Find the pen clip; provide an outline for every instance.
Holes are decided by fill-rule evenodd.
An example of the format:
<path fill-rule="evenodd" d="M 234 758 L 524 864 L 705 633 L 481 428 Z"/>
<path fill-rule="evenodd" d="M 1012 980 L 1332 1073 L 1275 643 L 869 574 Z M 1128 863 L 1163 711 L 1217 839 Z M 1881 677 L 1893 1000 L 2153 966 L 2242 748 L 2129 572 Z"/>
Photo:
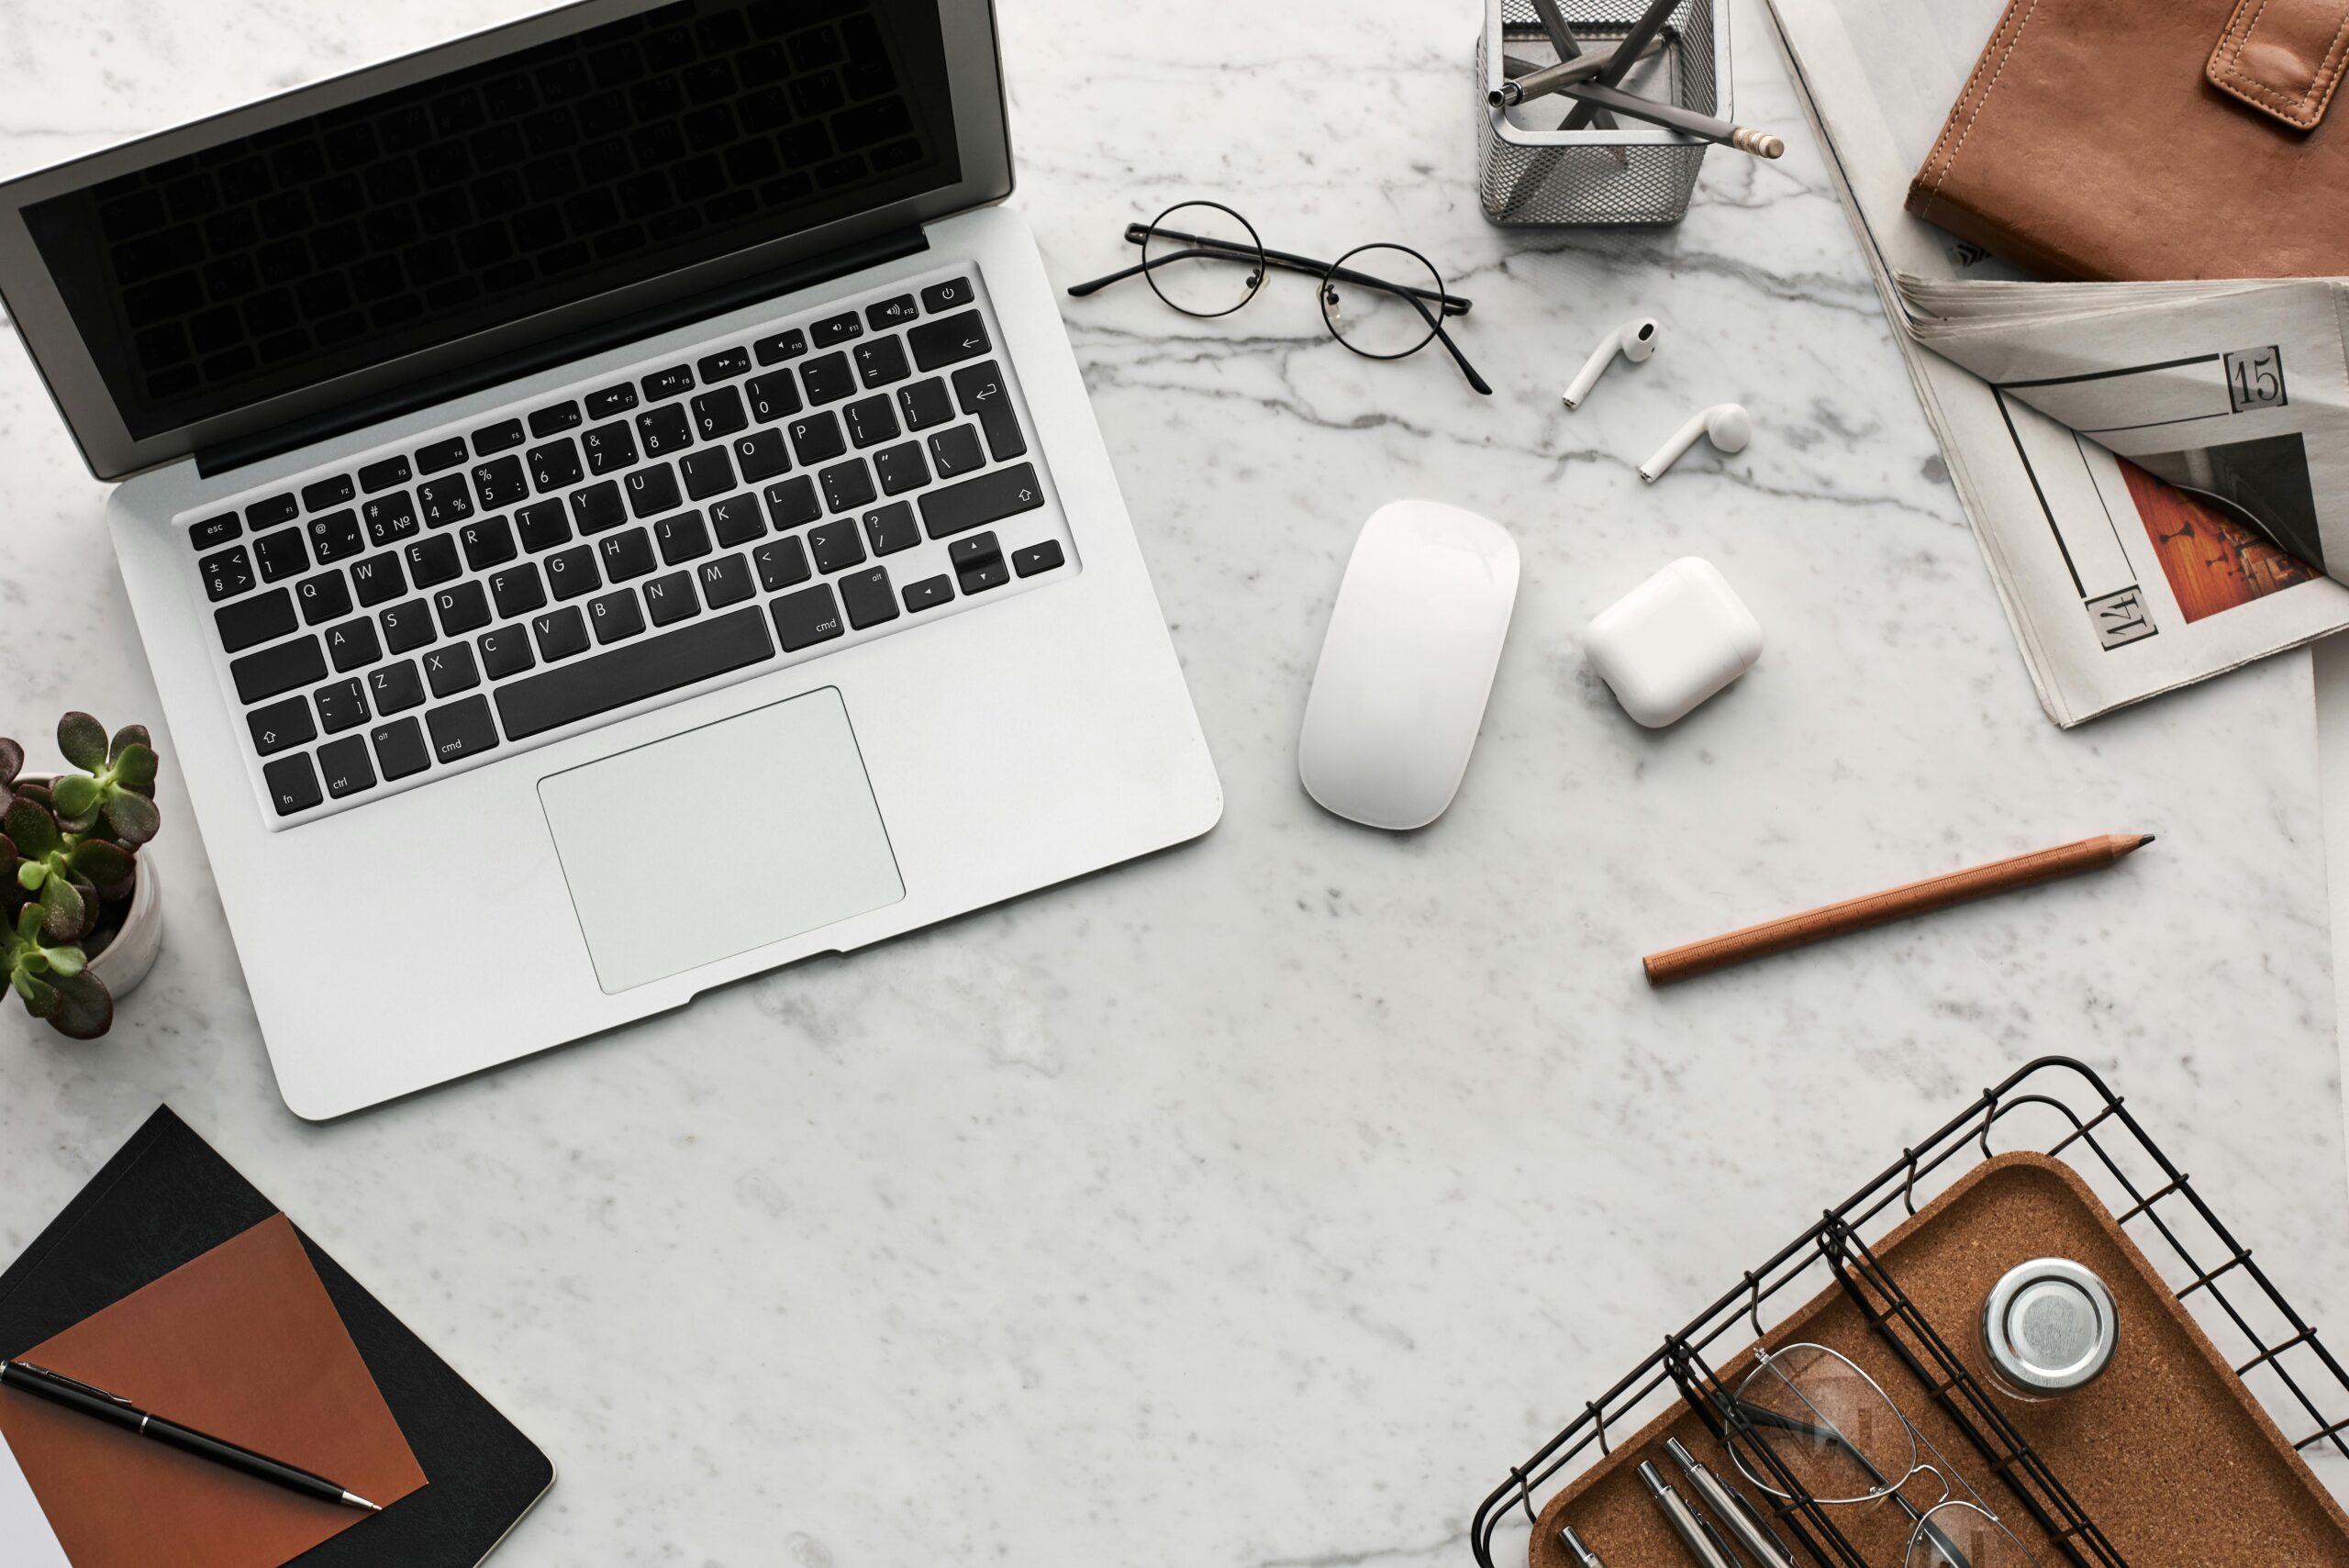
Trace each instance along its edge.
<path fill-rule="evenodd" d="M 135 1408 L 132 1401 L 58 1372 L 27 1362 L 18 1361 L 9 1363 L 39 1377 L 72 1387 L 126 1408 Z"/>

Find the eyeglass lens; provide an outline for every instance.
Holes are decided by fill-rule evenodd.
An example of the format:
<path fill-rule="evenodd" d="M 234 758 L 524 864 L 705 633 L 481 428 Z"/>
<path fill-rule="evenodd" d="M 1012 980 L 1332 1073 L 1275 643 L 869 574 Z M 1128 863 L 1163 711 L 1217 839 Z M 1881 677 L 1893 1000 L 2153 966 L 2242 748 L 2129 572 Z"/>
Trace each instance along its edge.
<path fill-rule="evenodd" d="M 1761 1442 L 1809 1496 L 1822 1503 L 1865 1502 L 1884 1496 L 1909 1476 L 1917 1463 L 1914 1432 L 1874 1381 L 1843 1358 L 1819 1346 L 1795 1345 L 1775 1353 L 1742 1382 L 1737 1396 Z M 1765 1466 L 1745 1455 L 1741 1447 L 1732 1455 L 1750 1481 L 1776 1496 L 1787 1496 Z"/>
<path fill-rule="evenodd" d="M 1264 265 L 1261 245 L 1252 227 L 1235 212 L 1214 203 L 1196 202 L 1171 208 L 1150 225 L 1143 237 L 1145 276 L 1166 304 L 1193 316 L 1214 317 L 1230 313 L 1249 302 L 1263 283 Z"/>
<path fill-rule="evenodd" d="M 1415 252 L 1388 243 L 1363 246 L 1338 260 L 1321 286 L 1321 309 L 1330 330 L 1351 348 L 1370 358 L 1401 358 L 1425 345 L 1434 335 L 1444 284 L 1433 267 Z M 1413 297 L 1413 289 L 1430 295 L 1425 301 Z"/>

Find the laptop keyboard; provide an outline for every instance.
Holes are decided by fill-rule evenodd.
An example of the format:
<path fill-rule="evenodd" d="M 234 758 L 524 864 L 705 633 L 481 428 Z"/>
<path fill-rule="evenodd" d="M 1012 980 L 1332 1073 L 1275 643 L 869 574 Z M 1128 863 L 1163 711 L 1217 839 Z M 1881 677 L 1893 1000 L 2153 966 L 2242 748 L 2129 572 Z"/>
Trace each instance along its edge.
<path fill-rule="evenodd" d="M 1067 525 L 1050 495 L 1027 418 L 971 269 L 965 266 L 707 345 L 233 500 L 181 519 L 215 625 L 223 687 L 242 716 L 256 786 L 281 826 L 380 799 L 640 707 L 814 657 L 1048 583 L 1075 569 Z"/>

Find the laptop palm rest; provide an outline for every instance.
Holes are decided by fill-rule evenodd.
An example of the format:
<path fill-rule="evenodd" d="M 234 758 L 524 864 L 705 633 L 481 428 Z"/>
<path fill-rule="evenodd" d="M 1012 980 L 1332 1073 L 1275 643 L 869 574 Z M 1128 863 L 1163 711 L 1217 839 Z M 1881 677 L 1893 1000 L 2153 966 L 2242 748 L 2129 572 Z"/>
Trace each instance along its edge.
<path fill-rule="evenodd" d="M 895 903 L 905 895 L 897 866 L 839 691 L 830 686 L 542 778 L 539 792 L 601 989 L 618 993 Z"/>

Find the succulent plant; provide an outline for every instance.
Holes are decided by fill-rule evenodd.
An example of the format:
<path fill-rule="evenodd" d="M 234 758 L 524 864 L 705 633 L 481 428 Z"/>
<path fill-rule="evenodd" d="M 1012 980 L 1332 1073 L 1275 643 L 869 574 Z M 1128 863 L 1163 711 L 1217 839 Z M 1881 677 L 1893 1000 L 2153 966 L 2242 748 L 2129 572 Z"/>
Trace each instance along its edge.
<path fill-rule="evenodd" d="M 152 797 L 158 762 L 146 728 L 133 725 L 111 735 L 86 713 L 72 712 L 59 721 L 58 748 L 78 773 L 61 773 L 45 784 L 20 780 L 26 753 L 17 742 L 0 737 L 0 972 L 31 1013 L 72 1039 L 94 1039 L 110 1027 L 114 1004 L 104 984 L 86 966 L 119 931 L 136 880 L 138 848 L 152 839 L 161 822 Z"/>

